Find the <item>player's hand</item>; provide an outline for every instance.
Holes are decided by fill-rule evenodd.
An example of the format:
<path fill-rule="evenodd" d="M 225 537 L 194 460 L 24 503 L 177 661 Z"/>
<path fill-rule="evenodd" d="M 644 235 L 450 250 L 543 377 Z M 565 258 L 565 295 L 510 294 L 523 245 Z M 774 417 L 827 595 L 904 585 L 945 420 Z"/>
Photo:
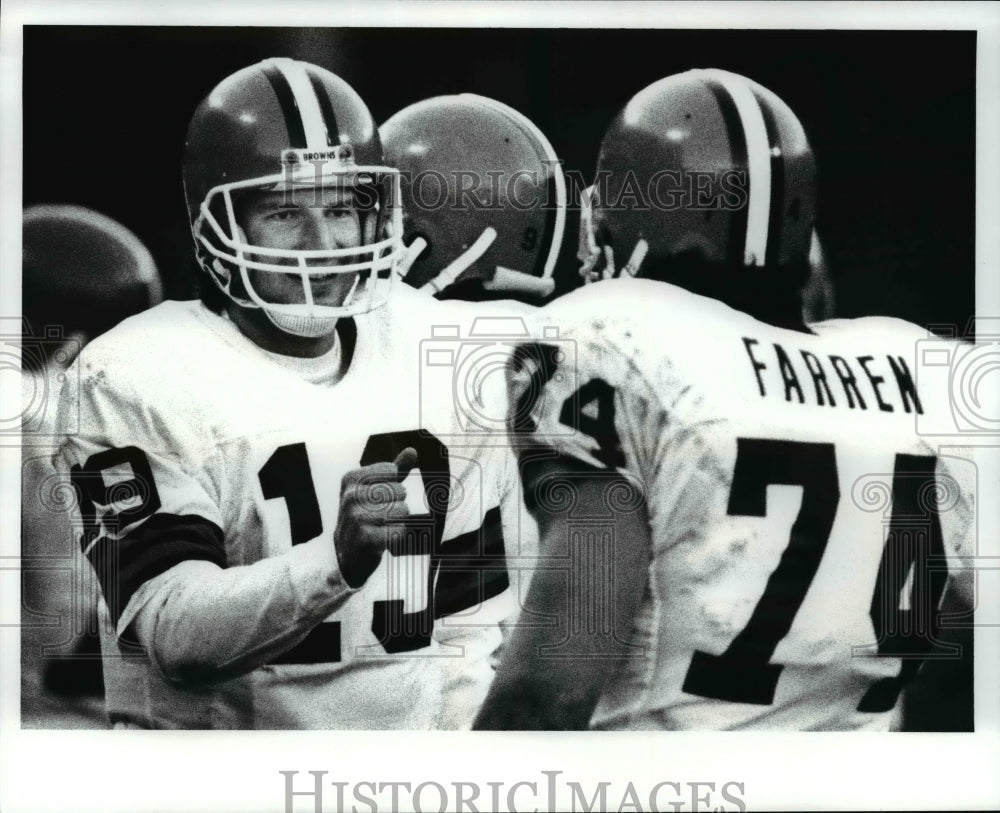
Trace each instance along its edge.
<path fill-rule="evenodd" d="M 341 573 L 349 586 L 356 588 L 361 587 L 378 566 L 391 536 L 404 530 L 403 522 L 409 515 L 403 481 L 417 462 L 417 452 L 411 447 L 406 447 L 392 463 L 384 462 L 368 465 L 349 472 L 342 479 L 338 521 L 334 536 L 334 542 Z"/>

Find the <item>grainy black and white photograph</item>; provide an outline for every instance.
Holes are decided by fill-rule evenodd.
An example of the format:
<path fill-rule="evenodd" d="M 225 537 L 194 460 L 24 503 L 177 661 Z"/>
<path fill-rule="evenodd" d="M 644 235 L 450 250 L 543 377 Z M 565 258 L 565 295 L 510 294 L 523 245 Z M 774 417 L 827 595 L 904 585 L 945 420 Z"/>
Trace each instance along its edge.
<path fill-rule="evenodd" d="M 4 810 L 457 810 L 987 809 L 1000 804 L 997 648 L 1000 325 L 997 165 L 1000 4 L 948 4 L 376 3 L 365 6 L 295 2 L 284 13 L 260 4 L 155 9 L 11 3 L 3 15 L 2 366 L 2 802 Z"/>

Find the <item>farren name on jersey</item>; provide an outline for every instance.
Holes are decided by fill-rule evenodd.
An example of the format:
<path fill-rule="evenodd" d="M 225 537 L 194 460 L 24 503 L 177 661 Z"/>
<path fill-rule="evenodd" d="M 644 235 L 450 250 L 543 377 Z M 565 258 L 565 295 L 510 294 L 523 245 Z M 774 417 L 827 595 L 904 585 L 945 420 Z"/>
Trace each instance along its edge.
<path fill-rule="evenodd" d="M 761 344 L 756 338 L 742 337 L 762 397 L 783 397 L 785 401 L 824 406 L 866 410 L 875 409 L 885 412 L 894 412 L 901 409 L 907 413 L 923 411 L 917 389 L 907 363 L 902 356 L 882 355 L 865 355 L 850 357 L 830 354 L 820 355 L 803 349 L 787 350 L 779 343 Z"/>

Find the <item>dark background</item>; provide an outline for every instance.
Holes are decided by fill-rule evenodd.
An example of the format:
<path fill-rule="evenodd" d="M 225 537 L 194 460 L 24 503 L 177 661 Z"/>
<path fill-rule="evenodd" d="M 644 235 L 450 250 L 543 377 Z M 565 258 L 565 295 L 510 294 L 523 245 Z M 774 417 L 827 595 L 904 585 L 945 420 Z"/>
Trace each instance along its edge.
<path fill-rule="evenodd" d="M 816 152 L 820 177 L 818 226 L 837 288 L 838 315 L 890 314 L 923 324 L 965 324 L 974 311 L 975 119 L 975 32 L 760 31 L 504 29 L 346 29 L 29 26 L 24 29 L 24 203 L 78 203 L 108 214 L 133 230 L 153 252 L 171 299 L 193 296 L 193 268 L 180 175 L 180 158 L 187 121 L 199 101 L 228 73 L 268 56 L 293 56 L 320 64 L 343 76 L 363 96 L 379 123 L 409 103 L 434 95 L 468 91 L 498 98 L 525 113 L 547 134 L 566 166 L 590 179 L 603 131 L 632 94 L 661 77 L 695 67 L 720 67 L 748 75 L 777 93 L 799 114 Z M 577 215 L 572 212 L 557 272 L 561 286 L 574 278 Z"/>

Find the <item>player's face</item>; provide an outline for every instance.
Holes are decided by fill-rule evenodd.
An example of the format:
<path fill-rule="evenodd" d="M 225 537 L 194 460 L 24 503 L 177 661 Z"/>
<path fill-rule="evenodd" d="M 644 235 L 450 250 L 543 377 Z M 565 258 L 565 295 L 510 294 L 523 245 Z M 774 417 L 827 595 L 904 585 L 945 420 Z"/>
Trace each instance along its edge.
<path fill-rule="evenodd" d="M 269 248 L 302 251 L 354 248 L 362 246 L 362 225 L 353 190 L 339 187 L 326 187 L 322 189 L 302 188 L 287 192 L 252 192 L 239 201 L 238 221 L 249 244 Z M 266 301 L 281 304 L 302 304 L 305 300 L 301 274 L 284 274 L 252 270 L 248 272 L 255 290 Z M 312 294 L 317 304 L 340 305 L 349 293 L 356 277 L 353 273 L 336 273 L 328 275 L 311 277 Z M 308 260 L 307 264 L 314 266 L 351 263 L 357 259 L 349 256 L 335 261 L 324 259 Z M 296 265 L 293 258 L 261 257 L 268 263 Z"/>

